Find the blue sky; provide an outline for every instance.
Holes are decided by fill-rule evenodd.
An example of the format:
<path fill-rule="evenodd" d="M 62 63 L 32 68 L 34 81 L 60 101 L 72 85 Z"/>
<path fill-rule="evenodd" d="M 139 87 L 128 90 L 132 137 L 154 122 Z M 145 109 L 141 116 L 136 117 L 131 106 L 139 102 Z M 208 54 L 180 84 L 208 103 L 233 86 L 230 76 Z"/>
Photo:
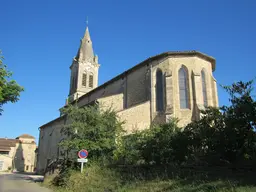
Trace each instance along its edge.
<path fill-rule="evenodd" d="M 89 17 L 89 27 L 95 53 L 99 56 L 99 61 L 101 65 L 99 73 L 99 83 L 101 84 L 127 69 L 147 58 L 166 51 L 187 50 L 197 50 L 216 58 L 216 70 L 214 75 L 219 84 L 228 85 L 235 81 L 242 80 L 246 81 L 255 77 L 256 63 L 255 51 L 256 39 L 256 29 L 255 25 L 256 15 L 256 3 L 252 0 L 239 1 L 235 0 L 181 0 L 177 1 L 167 0 L 107 0 L 46 0 L 42 1 L 28 0 L 13 0 L 11 1 L 1 1 L 0 47 L 5 57 L 5 62 L 10 70 L 14 72 L 13 78 L 21 85 L 25 87 L 25 91 L 22 95 L 18 103 L 5 105 L 3 114 L 0 118 L 0 137 L 16 137 L 21 134 L 28 133 L 38 138 L 38 127 L 59 116 L 59 108 L 63 106 L 68 95 L 70 73 L 69 66 L 79 47 L 80 39 L 83 35 L 86 25 L 86 17 Z M 219 105 L 228 104 L 228 95 L 219 87 Z"/>

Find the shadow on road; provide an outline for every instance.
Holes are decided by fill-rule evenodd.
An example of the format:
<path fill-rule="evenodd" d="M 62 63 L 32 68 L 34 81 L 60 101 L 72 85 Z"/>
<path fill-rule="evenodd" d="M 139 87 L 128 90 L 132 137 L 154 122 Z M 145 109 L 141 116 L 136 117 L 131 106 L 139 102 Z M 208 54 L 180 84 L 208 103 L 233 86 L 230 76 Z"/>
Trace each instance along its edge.
<path fill-rule="evenodd" d="M 25 180 L 33 182 L 43 182 L 44 180 L 44 178 L 42 177 L 37 177 L 25 176 L 24 179 Z"/>
<path fill-rule="evenodd" d="M 20 179 L 32 182 L 43 182 L 44 180 L 44 176 L 40 175 L 36 175 L 35 173 L 27 173 L 18 172 L 10 174 L 11 177 L 8 178 L 11 180 L 18 180 Z"/>

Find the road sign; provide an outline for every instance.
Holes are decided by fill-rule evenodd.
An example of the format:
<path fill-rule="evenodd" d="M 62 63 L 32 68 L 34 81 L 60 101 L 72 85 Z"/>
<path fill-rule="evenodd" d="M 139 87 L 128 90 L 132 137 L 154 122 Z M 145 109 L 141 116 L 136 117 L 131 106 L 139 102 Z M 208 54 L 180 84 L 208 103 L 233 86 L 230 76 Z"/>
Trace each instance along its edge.
<path fill-rule="evenodd" d="M 88 155 L 88 151 L 84 149 L 80 150 L 78 153 L 78 157 L 81 159 L 87 158 Z"/>
<path fill-rule="evenodd" d="M 87 163 L 88 161 L 88 159 L 77 159 L 77 162 L 83 163 Z"/>
<path fill-rule="evenodd" d="M 86 159 L 88 155 L 88 151 L 84 149 L 83 149 L 79 151 L 78 154 L 79 159 L 76 160 L 81 163 L 81 174 L 83 171 L 83 164 L 89 161 L 87 160 L 89 159 Z"/>

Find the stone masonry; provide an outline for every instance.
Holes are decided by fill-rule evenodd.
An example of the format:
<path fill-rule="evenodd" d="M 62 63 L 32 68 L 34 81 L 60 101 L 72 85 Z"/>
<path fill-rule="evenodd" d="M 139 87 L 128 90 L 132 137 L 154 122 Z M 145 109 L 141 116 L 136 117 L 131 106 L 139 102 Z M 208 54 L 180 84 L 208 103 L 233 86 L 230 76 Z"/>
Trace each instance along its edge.
<path fill-rule="evenodd" d="M 218 98 L 216 81 L 212 74 L 215 69 L 215 59 L 205 54 L 195 51 L 182 51 L 166 52 L 149 58 L 98 87 L 98 72 L 99 66 L 98 61 L 98 57 L 93 55 L 92 45 L 88 28 L 85 33 L 84 40 L 82 40 L 78 53 L 73 62 L 71 68 L 71 72 L 70 99 L 71 103 L 77 102 L 79 107 L 85 106 L 93 102 L 97 102 L 102 110 L 111 107 L 116 111 L 121 120 L 125 120 L 124 128 L 130 133 L 135 130 L 142 130 L 150 127 L 151 123 L 162 123 L 166 122 L 172 117 L 177 117 L 179 120 L 179 126 L 184 126 L 190 122 L 200 118 L 199 110 L 204 108 L 204 101 L 209 106 L 218 106 Z M 66 118 L 62 115 L 58 118 L 40 127 L 40 135 L 38 153 L 38 169 L 43 171 L 52 160 L 60 158 L 61 154 L 61 149 L 59 149 L 58 144 L 64 136 L 60 132 L 61 127 L 67 122 Z M 186 92 L 185 96 L 188 106 L 185 108 L 180 107 L 181 99 L 181 82 L 186 83 Z M 93 87 L 88 87 L 83 78 L 84 73 L 93 74 Z M 184 69 L 186 76 L 182 81 L 179 74 L 180 68 Z M 159 111 L 156 104 L 159 103 L 159 95 L 164 108 Z M 157 81 L 161 81 L 162 88 L 159 93 Z M 157 80 L 157 71 L 161 71 L 162 77 Z M 82 70 L 75 71 L 72 66 L 76 66 Z M 205 81 L 200 77 L 203 71 L 205 75 Z M 74 88 L 72 83 L 73 79 L 76 84 Z M 90 68 L 91 72 L 86 70 Z M 205 88 L 202 87 L 204 82 Z"/>

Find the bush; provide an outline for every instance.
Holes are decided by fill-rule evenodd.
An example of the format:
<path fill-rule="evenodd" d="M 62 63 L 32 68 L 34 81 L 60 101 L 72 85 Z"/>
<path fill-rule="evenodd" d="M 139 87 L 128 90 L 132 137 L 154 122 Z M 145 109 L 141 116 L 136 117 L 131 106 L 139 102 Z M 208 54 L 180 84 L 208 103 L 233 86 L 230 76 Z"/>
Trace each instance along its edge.
<path fill-rule="evenodd" d="M 96 163 L 92 163 L 91 166 L 86 166 L 82 174 L 81 175 L 80 171 L 69 169 L 68 169 L 60 174 L 52 178 L 50 186 L 60 187 L 65 189 L 68 191 L 77 191 L 75 192 L 91 191 L 95 192 L 100 191 L 100 192 L 105 191 L 113 191 L 117 189 L 121 186 L 121 181 L 117 178 L 120 178 L 120 175 L 116 172 L 115 171 L 108 168 L 104 167 L 101 166 Z"/>
<path fill-rule="evenodd" d="M 193 122 L 187 125 L 182 132 L 178 127 L 176 118 L 166 124 L 157 125 L 153 125 L 150 129 L 127 136 L 123 139 L 117 158 L 122 160 L 121 162 L 125 164 L 136 164 L 140 163 L 161 165 L 170 164 L 182 164 L 205 165 L 219 165 L 244 166 L 255 167 L 256 157 L 256 103 L 251 95 L 253 81 L 245 83 L 241 82 L 235 83 L 230 87 L 224 86 L 225 89 L 230 95 L 231 106 L 224 106 L 219 109 L 217 108 L 209 107 L 202 111 L 202 118 L 198 121 Z"/>
<path fill-rule="evenodd" d="M 136 132 L 130 135 L 124 137 L 122 141 L 116 158 L 123 164 L 154 164 L 158 165 L 163 164 L 169 164 L 173 162 L 175 158 L 179 161 L 181 157 L 174 148 L 176 145 L 174 141 L 179 142 L 178 140 L 182 138 L 178 136 L 181 132 L 181 129 L 177 125 L 177 119 L 172 119 L 169 123 L 165 124 L 151 126 L 150 128 L 139 132 Z"/>

